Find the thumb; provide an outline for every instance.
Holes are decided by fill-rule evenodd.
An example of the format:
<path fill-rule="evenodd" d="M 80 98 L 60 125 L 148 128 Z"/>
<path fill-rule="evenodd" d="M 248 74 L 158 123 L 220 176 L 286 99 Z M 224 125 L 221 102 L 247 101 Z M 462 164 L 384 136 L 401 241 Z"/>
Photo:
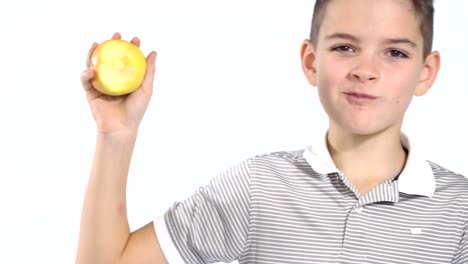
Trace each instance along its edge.
<path fill-rule="evenodd" d="M 91 82 L 91 81 L 95 74 L 94 70 L 91 68 L 82 72 L 80 79 L 83 87 L 86 93 L 88 100 L 91 100 L 101 95 L 101 93 L 94 88 Z"/>

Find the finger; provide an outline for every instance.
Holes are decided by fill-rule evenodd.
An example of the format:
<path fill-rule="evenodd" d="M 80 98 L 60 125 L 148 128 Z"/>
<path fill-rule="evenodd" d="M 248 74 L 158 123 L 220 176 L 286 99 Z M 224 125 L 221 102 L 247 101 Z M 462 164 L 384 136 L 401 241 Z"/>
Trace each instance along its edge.
<path fill-rule="evenodd" d="M 95 49 L 98 45 L 96 42 L 94 42 L 89 50 L 86 61 L 86 66 L 89 70 L 90 67 L 91 61 L 92 52 L 93 53 Z"/>
<path fill-rule="evenodd" d="M 112 39 L 121 39 L 121 37 L 120 33 L 117 32 L 113 34 Z"/>
<path fill-rule="evenodd" d="M 91 81 L 91 80 L 94 76 L 94 70 L 90 69 L 86 69 L 88 70 L 83 71 L 80 77 L 81 82 L 84 89 L 87 90 L 91 88 L 92 88 Z"/>
<path fill-rule="evenodd" d="M 136 37 L 135 37 L 131 40 L 131 44 L 132 43 L 138 47 L 140 47 L 140 39 Z"/>
<path fill-rule="evenodd" d="M 94 88 L 91 83 L 92 78 L 94 77 L 95 73 L 93 69 L 88 69 L 82 72 L 80 79 L 82 84 L 82 85 L 87 95 L 88 99 L 94 98 L 98 97 L 101 93 Z"/>
<path fill-rule="evenodd" d="M 153 90 L 153 86 L 155 73 L 155 63 L 157 55 L 158 54 L 154 51 L 148 55 L 147 60 L 147 68 L 143 82 L 141 87 L 144 92 L 147 93 L 151 94 Z"/>

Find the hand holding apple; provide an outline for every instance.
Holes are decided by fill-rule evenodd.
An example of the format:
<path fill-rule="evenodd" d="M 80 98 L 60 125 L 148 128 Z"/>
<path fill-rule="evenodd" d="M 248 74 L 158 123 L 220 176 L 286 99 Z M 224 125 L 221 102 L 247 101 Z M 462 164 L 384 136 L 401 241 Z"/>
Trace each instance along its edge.
<path fill-rule="evenodd" d="M 132 132 L 136 132 L 143 117 L 152 95 L 155 69 L 156 52 L 152 52 L 145 58 L 140 49 L 140 39 L 134 38 L 129 42 L 122 40 L 119 33 L 115 33 L 110 40 L 105 41 L 99 45 L 94 43 L 89 51 L 86 64 L 87 68 L 81 75 L 81 79 L 82 85 L 85 90 L 88 102 L 100 133 Z"/>
<path fill-rule="evenodd" d="M 146 61 L 145 57 L 137 45 L 127 41 L 119 39 L 110 39 L 98 45 L 91 55 L 91 66 L 95 71 L 95 75 L 92 81 L 93 86 L 102 93 L 109 95 L 122 95 L 130 93 L 137 89 L 142 83 L 146 70 Z"/>

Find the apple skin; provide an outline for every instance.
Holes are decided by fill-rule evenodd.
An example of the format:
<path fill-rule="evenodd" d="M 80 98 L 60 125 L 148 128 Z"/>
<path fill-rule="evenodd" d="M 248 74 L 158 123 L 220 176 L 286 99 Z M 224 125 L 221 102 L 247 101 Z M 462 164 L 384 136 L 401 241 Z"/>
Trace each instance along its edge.
<path fill-rule="evenodd" d="M 116 39 L 112 39 L 103 42 L 96 47 L 91 56 L 91 66 L 95 71 L 95 75 L 91 81 L 92 85 L 101 93 L 113 96 L 118 96 L 128 94 L 139 88 L 145 76 L 146 70 L 146 59 L 139 47 L 132 43 L 124 40 Z"/>

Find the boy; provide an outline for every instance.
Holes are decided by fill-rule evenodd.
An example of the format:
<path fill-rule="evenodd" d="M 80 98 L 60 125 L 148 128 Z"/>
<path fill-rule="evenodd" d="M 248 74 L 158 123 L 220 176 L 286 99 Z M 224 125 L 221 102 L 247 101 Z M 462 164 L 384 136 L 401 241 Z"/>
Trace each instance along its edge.
<path fill-rule="evenodd" d="M 309 83 L 317 88 L 321 102 L 329 118 L 329 126 L 323 137 L 304 150 L 264 154 L 246 160 L 222 174 L 185 201 L 176 204 L 162 217 L 130 234 L 126 215 L 125 192 L 128 170 L 139 125 L 151 97 L 156 55 L 153 51 L 148 57 L 148 72 L 142 87 L 128 96 L 113 98 L 101 95 L 89 84 L 94 72 L 90 68 L 83 73 L 82 80 L 98 129 L 95 156 L 85 198 L 77 259 L 77 263 L 203 263 L 240 261 L 246 263 L 468 263 L 468 180 L 434 163 L 425 161 L 417 149 L 412 149 L 408 137 L 401 132 L 403 117 L 412 97 L 424 95 L 435 81 L 440 66 L 440 54 L 432 49 L 433 0 L 317 0 L 315 6 L 310 40 L 304 41 L 301 51 L 303 71 Z M 139 40 L 135 38 L 133 42 L 139 46 Z M 112 38 L 121 38 L 117 33 Z"/>

